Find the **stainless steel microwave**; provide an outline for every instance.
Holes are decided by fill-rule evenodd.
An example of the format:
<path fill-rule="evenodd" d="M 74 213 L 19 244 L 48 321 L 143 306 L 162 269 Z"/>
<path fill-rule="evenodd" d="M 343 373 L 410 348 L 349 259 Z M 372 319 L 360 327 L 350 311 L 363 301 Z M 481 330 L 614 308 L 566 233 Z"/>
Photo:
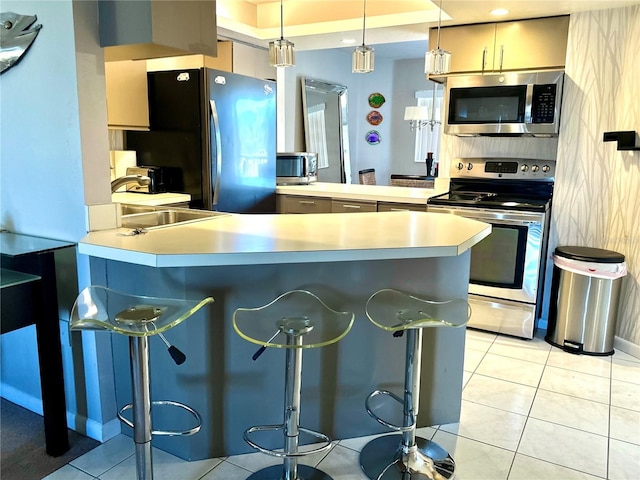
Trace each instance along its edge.
<path fill-rule="evenodd" d="M 461 136 L 519 136 L 556 137 L 559 131 L 564 71 L 556 71 L 489 74 L 448 77 L 446 81 L 444 130 L 446 134 Z"/>
<path fill-rule="evenodd" d="M 318 165 L 317 161 L 318 153 L 306 152 L 286 152 L 284 153 L 278 152 L 276 156 L 276 181 L 277 185 L 294 185 L 309 184 L 317 181 L 317 169 Z"/>

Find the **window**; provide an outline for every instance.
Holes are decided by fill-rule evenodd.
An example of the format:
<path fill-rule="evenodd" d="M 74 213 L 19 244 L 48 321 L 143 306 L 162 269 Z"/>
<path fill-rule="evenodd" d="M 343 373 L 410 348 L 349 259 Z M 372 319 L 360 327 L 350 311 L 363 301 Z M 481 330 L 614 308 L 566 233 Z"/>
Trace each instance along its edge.
<path fill-rule="evenodd" d="M 309 128 L 310 151 L 318 153 L 318 169 L 329 167 L 327 152 L 327 138 L 325 116 L 325 112 L 326 104 L 319 104 L 308 108 Z"/>

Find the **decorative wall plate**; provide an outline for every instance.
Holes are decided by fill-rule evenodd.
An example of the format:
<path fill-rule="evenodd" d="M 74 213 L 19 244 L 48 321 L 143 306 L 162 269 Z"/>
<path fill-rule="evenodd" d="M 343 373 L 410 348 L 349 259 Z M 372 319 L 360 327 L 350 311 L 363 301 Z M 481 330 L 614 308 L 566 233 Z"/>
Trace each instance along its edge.
<path fill-rule="evenodd" d="M 375 110 L 373 110 L 366 117 L 368 122 L 372 125 L 376 126 L 380 124 L 383 120 L 383 117 L 381 113 Z"/>
<path fill-rule="evenodd" d="M 369 95 L 368 99 L 369 105 L 373 108 L 379 108 L 384 104 L 386 100 L 384 96 L 381 93 L 377 92 Z"/>
<path fill-rule="evenodd" d="M 2 12 L 0 15 L 0 74 L 4 72 L 19 62 L 23 56 L 27 51 L 37 36 L 42 26 L 41 24 L 36 24 L 37 19 L 37 15 L 24 15 L 11 12 Z"/>
<path fill-rule="evenodd" d="M 374 130 L 370 130 L 372 131 L 367 132 L 365 137 L 367 142 L 368 143 L 372 145 L 376 145 L 380 143 L 381 140 L 379 131 Z"/>

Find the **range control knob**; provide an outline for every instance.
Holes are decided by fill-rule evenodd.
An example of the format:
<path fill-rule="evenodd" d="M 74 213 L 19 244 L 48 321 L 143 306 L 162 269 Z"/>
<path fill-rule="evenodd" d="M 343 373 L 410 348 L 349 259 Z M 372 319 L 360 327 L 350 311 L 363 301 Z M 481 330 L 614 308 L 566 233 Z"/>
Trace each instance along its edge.
<path fill-rule="evenodd" d="M 472 163 L 468 163 L 467 168 L 467 170 L 471 170 L 473 169 L 473 165 Z"/>
<path fill-rule="evenodd" d="M 548 165 L 544 165 L 543 167 L 542 165 L 542 171 L 545 173 L 549 172 L 551 169 L 552 168 Z"/>
<path fill-rule="evenodd" d="M 462 170 L 464 167 L 463 163 L 458 163 L 457 165 L 457 169 L 460 170 Z"/>
<path fill-rule="evenodd" d="M 540 168 L 538 165 L 534 164 L 531 168 L 532 172 L 537 172 L 541 169 Z"/>
<path fill-rule="evenodd" d="M 529 166 L 527 164 L 523 164 L 522 166 L 521 164 L 520 170 L 523 172 L 527 172 L 529 170 Z"/>

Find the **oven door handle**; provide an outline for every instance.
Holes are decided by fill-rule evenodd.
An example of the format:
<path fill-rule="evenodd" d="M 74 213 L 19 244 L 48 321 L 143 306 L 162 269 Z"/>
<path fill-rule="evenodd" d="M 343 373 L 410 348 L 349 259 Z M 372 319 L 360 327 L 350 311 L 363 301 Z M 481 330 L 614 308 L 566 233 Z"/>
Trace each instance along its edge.
<path fill-rule="evenodd" d="M 466 217 L 468 218 L 480 221 L 487 223 L 496 224 L 506 225 L 521 226 L 525 226 L 540 225 L 543 223 L 538 220 L 526 220 L 506 219 L 484 218 L 478 218 Z"/>
<path fill-rule="evenodd" d="M 544 214 L 538 213 L 539 214 L 515 213 L 512 212 L 500 213 L 498 211 L 486 212 L 480 210 L 476 211 L 456 209 L 441 207 L 428 207 L 428 212 L 439 213 L 447 213 L 487 223 L 520 226 L 541 225 L 544 221 Z"/>

